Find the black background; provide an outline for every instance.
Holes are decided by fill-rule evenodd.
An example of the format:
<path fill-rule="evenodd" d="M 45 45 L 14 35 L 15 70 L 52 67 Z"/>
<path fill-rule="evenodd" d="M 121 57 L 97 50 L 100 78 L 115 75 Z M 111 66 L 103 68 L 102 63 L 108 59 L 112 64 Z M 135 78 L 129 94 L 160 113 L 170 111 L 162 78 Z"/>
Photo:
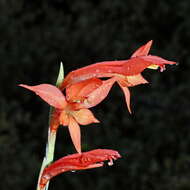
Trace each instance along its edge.
<path fill-rule="evenodd" d="M 190 58 L 189 54 L 190 44 L 190 1 L 186 0 L 177 1 L 171 0 L 166 1 L 150 0 L 99 0 L 95 2 L 87 0 L 16 0 L 0 0 L 0 7 L 0 180 L 0 190 L 31 190 L 35 189 L 42 159 L 44 155 L 47 136 L 49 106 L 32 93 L 17 86 L 20 82 L 30 85 L 45 83 L 55 84 L 60 61 L 63 62 L 66 74 L 72 70 L 92 63 L 107 60 L 128 59 L 133 51 L 150 40 L 155 40 L 150 53 L 167 59 L 179 62 L 179 66 L 169 66 L 166 71 L 162 73 L 152 70 L 145 70 L 142 75 L 151 83 L 130 88 L 133 114 L 129 114 L 126 107 L 123 94 L 117 85 L 114 86 L 106 100 L 92 110 L 101 123 L 97 125 L 82 126 L 82 143 L 84 151 L 99 148 L 107 148 L 116 149 L 122 154 L 123 158 L 118 160 L 113 166 L 72 173 L 65 173 L 53 179 L 50 184 L 49 190 L 67 189 L 88 190 L 118 189 L 139 190 L 190 190 L 190 153 L 189 149 L 190 143 L 190 130 L 189 126 L 190 110 Z M 70 139 L 67 128 L 59 127 L 56 148 L 56 159 L 74 152 L 74 148 Z"/>

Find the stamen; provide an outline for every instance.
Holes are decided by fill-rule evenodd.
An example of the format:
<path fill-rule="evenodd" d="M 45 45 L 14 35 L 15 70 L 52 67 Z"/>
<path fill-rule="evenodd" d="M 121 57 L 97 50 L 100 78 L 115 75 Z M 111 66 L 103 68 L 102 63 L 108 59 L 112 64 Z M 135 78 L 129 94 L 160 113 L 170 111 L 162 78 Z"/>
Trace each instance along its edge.
<path fill-rule="evenodd" d="M 162 72 L 166 69 L 165 66 L 166 65 L 162 65 L 161 67 L 160 65 L 160 72 Z"/>
<path fill-rule="evenodd" d="M 109 166 L 112 166 L 113 164 L 113 162 L 112 157 L 108 163 Z"/>

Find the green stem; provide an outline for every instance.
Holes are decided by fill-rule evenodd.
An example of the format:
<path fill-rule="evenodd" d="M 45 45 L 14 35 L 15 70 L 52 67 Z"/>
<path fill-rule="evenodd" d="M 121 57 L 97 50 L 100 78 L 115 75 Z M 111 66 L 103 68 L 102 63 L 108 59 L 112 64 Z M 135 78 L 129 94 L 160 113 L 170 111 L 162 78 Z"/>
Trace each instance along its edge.
<path fill-rule="evenodd" d="M 44 158 L 42 164 L 40 171 L 39 177 L 38 179 L 37 190 L 40 190 L 40 181 L 42 173 L 45 167 L 51 163 L 53 161 L 54 157 L 55 142 L 56 140 L 56 131 L 51 132 L 49 127 L 48 136 L 48 141 L 46 145 L 46 153 Z M 48 190 L 49 183 L 48 182 L 45 188 L 45 190 Z"/>

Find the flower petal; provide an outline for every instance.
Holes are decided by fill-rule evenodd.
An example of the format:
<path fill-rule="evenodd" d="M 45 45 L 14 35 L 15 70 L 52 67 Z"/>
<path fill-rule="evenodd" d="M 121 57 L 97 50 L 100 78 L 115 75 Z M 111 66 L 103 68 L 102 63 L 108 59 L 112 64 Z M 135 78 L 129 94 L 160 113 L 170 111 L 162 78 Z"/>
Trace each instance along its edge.
<path fill-rule="evenodd" d="M 88 108 L 93 107 L 97 105 L 104 100 L 107 96 L 113 85 L 116 81 L 117 79 L 115 77 L 111 77 L 113 78 L 103 81 L 102 85 L 100 86 L 91 93 L 90 93 L 86 99 L 82 105 L 81 103 L 81 107 L 84 106 L 82 107 Z"/>
<path fill-rule="evenodd" d="M 141 58 L 143 56 L 137 56 L 139 57 L 134 57 L 130 59 L 124 64 L 123 63 L 122 71 L 121 75 L 122 74 L 126 76 L 130 76 L 140 74 L 145 69 L 152 64 L 151 61 L 147 61 Z M 143 57 L 145 57 L 144 55 Z"/>
<path fill-rule="evenodd" d="M 139 48 L 133 53 L 131 57 L 144 56 L 148 55 L 149 52 L 152 45 L 152 42 L 154 41 L 151 40 L 144 45 Z"/>
<path fill-rule="evenodd" d="M 152 65 L 156 65 L 161 68 L 161 72 L 162 71 L 165 69 L 165 65 L 168 64 L 173 65 L 171 64 L 176 64 L 176 62 L 166 60 L 162 58 L 157 56 L 148 55 L 146 56 L 142 56 L 134 57 L 130 59 L 124 64 L 123 65 L 122 70 L 121 68 L 122 73 L 120 73 L 126 76 L 130 76 L 139 74 L 147 68 L 152 67 Z"/>
<path fill-rule="evenodd" d="M 136 74 L 138 75 L 127 76 L 127 80 L 129 84 L 127 85 L 130 86 L 134 86 L 142 84 L 145 84 L 149 82 L 145 79 L 144 78 L 141 74 Z"/>
<path fill-rule="evenodd" d="M 119 153 L 117 151 L 109 149 L 94 149 L 96 150 L 92 150 L 87 152 L 83 152 L 83 156 L 82 154 L 83 157 L 87 157 L 91 158 L 92 161 L 94 158 L 94 163 L 95 161 L 98 162 L 106 160 L 109 160 L 110 158 L 114 158 L 112 159 L 116 158 L 116 159 L 121 157 Z"/>
<path fill-rule="evenodd" d="M 131 114 L 132 112 L 131 113 L 130 102 L 130 92 L 128 88 L 129 87 L 122 86 L 119 81 L 118 83 L 122 90 L 125 96 L 125 99 L 129 113 Z"/>
<path fill-rule="evenodd" d="M 121 73 L 121 69 L 122 65 L 127 61 L 125 60 L 121 60 L 119 61 L 108 61 L 96 63 L 79 69 L 77 69 L 69 73 L 65 78 L 62 84 L 61 85 L 61 90 L 74 84 L 79 82 L 94 78 L 111 77 L 112 77 L 112 73 Z"/>
<path fill-rule="evenodd" d="M 99 79 L 97 78 L 90 78 L 92 79 L 88 79 L 84 81 L 82 81 L 73 85 L 72 85 L 67 88 L 66 89 L 66 97 L 67 101 L 74 102 L 80 102 L 84 100 L 88 95 L 89 94 L 99 87 L 102 83 L 103 82 Z"/>
<path fill-rule="evenodd" d="M 69 118 L 69 123 L 68 127 L 71 138 L 74 145 L 78 153 L 81 153 L 81 133 L 80 128 L 78 124 L 75 120 L 74 118 L 70 117 Z"/>
<path fill-rule="evenodd" d="M 156 65 L 159 66 L 161 71 L 164 71 L 165 69 L 165 65 L 168 64 L 170 65 L 177 64 L 176 62 L 170 61 L 167 60 L 157 56 L 150 55 L 146 56 L 143 56 L 140 58 L 148 62 L 151 62 L 151 64 L 146 68 L 155 69 L 159 67 L 156 67 Z"/>
<path fill-rule="evenodd" d="M 159 66 L 165 64 L 173 65 L 174 64 L 178 64 L 176 62 L 170 61 L 167 60 L 158 56 L 150 55 L 146 56 L 141 56 L 141 59 L 152 62 L 152 64 L 159 65 Z"/>
<path fill-rule="evenodd" d="M 81 109 L 78 111 L 73 111 L 72 114 L 75 119 L 79 124 L 83 125 L 87 125 L 93 123 L 99 123 L 99 122 L 94 116 L 92 112 L 88 109 Z"/>
<path fill-rule="evenodd" d="M 26 85 L 22 84 L 18 85 L 20 86 L 30 90 L 34 92 L 50 105 L 54 107 L 59 109 L 63 109 L 66 105 L 66 101 L 64 96 L 60 90 L 56 87 L 52 85 L 48 84 L 44 84 L 33 86 Z"/>

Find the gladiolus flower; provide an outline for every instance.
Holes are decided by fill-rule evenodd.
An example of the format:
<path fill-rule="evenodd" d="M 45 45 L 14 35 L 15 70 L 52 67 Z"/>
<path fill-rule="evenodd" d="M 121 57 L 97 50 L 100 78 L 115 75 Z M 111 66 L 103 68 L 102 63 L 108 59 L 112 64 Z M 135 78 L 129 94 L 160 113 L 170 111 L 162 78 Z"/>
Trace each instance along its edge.
<path fill-rule="evenodd" d="M 134 52 L 130 59 L 126 60 L 112 61 L 106 61 L 93 64 L 81 68 L 73 71 L 68 74 L 59 88 L 63 89 L 75 83 L 92 78 L 112 77 L 114 75 L 115 77 L 115 74 L 127 76 L 133 76 L 139 74 L 145 69 L 147 68 L 156 69 L 160 67 L 162 71 L 164 67 L 167 64 L 176 64 L 176 62 L 166 60 L 160 57 L 152 55 L 148 55 L 150 48 L 152 44 L 152 41 L 149 41 L 149 42 L 138 49 Z"/>
<path fill-rule="evenodd" d="M 70 90 L 68 88 L 68 91 L 70 91 L 71 96 L 67 95 L 70 97 L 68 102 L 63 94 L 57 87 L 49 84 L 43 84 L 34 86 L 30 86 L 21 84 L 19 86 L 26 88 L 34 92 L 50 105 L 54 107 L 54 109 L 52 113 L 52 118 L 50 122 L 50 127 L 52 132 L 57 130 L 57 129 L 59 125 L 68 126 L 71 138 L 75 147 L 77 151 L 77 152 L 81 153 L 81 134 L 79 124 L 82 125 L 87 125 L 93 123 L 98 123 L 100 122 L 96 119 L 91 111 L 83 106 L 83 108 L 76 110 L 74 107 L 74 105 L 79 103 L 73 103 L 78 101 L 76 98 L 80 99 L 87 94 L 91 92 L 94 88 L 94 86 L 102 84 L 100 79 L 92 79 L 94 80 L 90 80 L 92 85 L 91 88 L 86 89 L 82 88 L 82 85 L 76 85 L 76 88 L 74 88 Z M 77 87 L 81 86 L 78 90 Z M 69 102 L 72 100 L 72 103 Z M 75 89 L 75 93 L 73 92 Z"/>
<path fill-rule="evenodd" d="M 113 165 L 113 160 L 115 160 L 121 157 L 119 153 L 118 152 L 114 150 L 104 149 L 97 149 L 90 151 L 81 153 L 81 154 L 78 153 L 66 156 L 56 161 L 44 169 L 43 173 L 42 173 L 40 181 L 40 186 L 42 190 L 46 185 L 49 180 L 55 176 L 64 172 L 70 171 L 83 170 L 100 167 L 102 167 L 104 163 L 102 162 L 108 160 L 109 160 L 108 165 Z"/>
<path fill-rule="evenodd" d="M 130 59 L 129 60 L 111 61 L 106 61 L 93 64 L 76 70 L 69 73 L 66 77 L 62 84 L 60 85 L 60 89 L 63 89 L 73 85 L 79 82 L 87 80 L 91 78 L 95 78 L 114 77 L 112 81 L 116 80 L 119 85 L 124 93 L 127 106 L 130 113 L 131 113 L 130 104 L 130 93 L 128 87 L 132 87 L 137 85 L 142 84 L 148 83 L 148 81 L 143 78 L 141 74 L 142 71 L 147 68 L 152 69 L 156 69 L 160 67 L 161 72 L 165 69 L 165 65 L 167 64 L 172 65 L 172 64 L 176 64 L 176 62 L 166 60 L 160 57 L 151 55 L 148 55 L 150 48 L 152 44 L 152 41 L 149 41 L 148 43 L 142 46 L 134 52 Z M 104 84 L 106 84 L 106 82 L 97 88 L 103 89 L 103 87 L 107 94 L 108 94 L 111 87 L 110 85 L 106 87 Z M 96 89 L 96 92 L 100 92 L 101 90 Z M 108 88 L 107 92 L 105 88 Z M 115 83 L 113 82 L 112 86 Z M 93 94 L 92 92 L 92 96 L 94 96 Z"/>

